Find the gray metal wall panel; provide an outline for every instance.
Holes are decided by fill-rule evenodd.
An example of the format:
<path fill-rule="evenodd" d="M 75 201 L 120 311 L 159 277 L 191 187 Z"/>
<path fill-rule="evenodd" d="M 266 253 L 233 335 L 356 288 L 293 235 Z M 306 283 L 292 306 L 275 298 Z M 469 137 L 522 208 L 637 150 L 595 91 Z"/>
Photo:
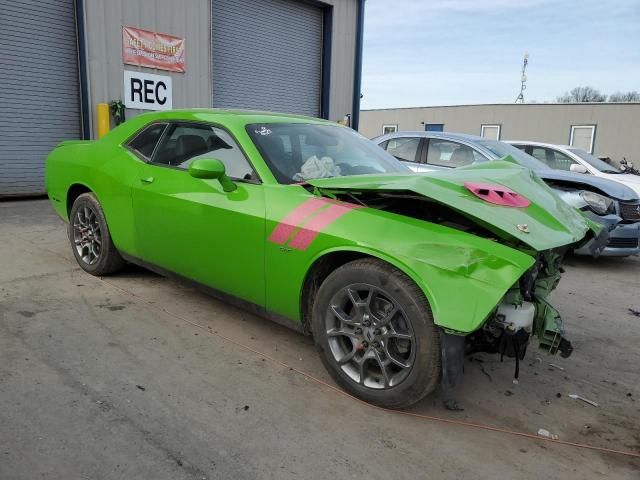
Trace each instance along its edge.
<path fill-rule="evenodd" d="M 356 29 L 358 4 L 357 0 L 327 0 L 325 2 L 334 6 L 333 21 L 330 101 L 330 120 L 340 120 L 348 113 L 352 113 L 355 64 Z"/>
<path fill-rule="evenodd" d="M 212 60 L 216 54 L 211 51 L 211 2 L 216 5 L 220 0 L 184 0 L 180 2 L 169 0 L 84 0 L 85 4 L 89 98 L 92 125 L 95 123 L 95 105 L 100 102 L 107 102 L 122 97 L 122 73 L 124 68 L 121 61 L 121 24 L 183 36 L 186 40 L 186 73 L 182 74 L 129 66 L 125 68 L 172 76 L 174 93 L 173 103 L 175 108 L 188 107 L 207 107 L 212 105 Z M 331 64 L 330 119 L 339 120 L 352 110 L 357 0 L 323 0 L 319 2 L 334 6 Z M 245 12 L 245 19 L 250 19 L 252 12 Z M 127 111 L 128 115 L 136 114 L 140 111 Z M 307 7 L 302 0 L 297 0 Z"/>
<path fill-rule="evenodd" d="M 211 107 L 210 12 L 210 0 L 85 0 L 85 6 L 89 99 L 94 136 L 96 136 L 95 111 L 97 104 L 123 98 L 123 70 L 135 70 L 172 77 L 173 89 L 173 108 L 204 107 Z M 123 25 L 179 36 L 185 38 L 185 55 L 186 73 L 179 73 L 122 64 L 122 36 L 121 29 Z M 127 110 L 128 117 L 145 112 L 141 110 Z"/>
<path fill-rule="evenodd" d="M 44 159 L 51 149 L 62 140 L 80 138 L 80 114 L 74 1 L 70 0 L 41 0 L 37 3 L 23 0 L 0 0 L 0 31 L 4 38 L 0 56 L 0 196 L 44 193 Z"/>
<path fill-rule="evenodd" d="M 322 9 L 309 4 L 290 0 L 213 0 L 212 6 L 213 106 L 218 107 L 245 108 L 319 116 L 320 111 L 322 49 Z"/>

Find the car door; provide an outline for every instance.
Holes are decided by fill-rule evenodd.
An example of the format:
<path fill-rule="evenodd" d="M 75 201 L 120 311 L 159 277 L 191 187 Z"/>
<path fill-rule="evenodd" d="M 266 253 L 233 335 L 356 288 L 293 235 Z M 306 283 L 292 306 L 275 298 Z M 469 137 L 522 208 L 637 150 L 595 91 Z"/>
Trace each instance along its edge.
<path fill-rule="evenodd" d="M 265 206 L 263 189 L 249 161 L 233 137 L 223 128 L 207 124 L 173 123 L 168 126 L 154 151 L 152 159 L 141 170 L 140 177 L 134 185 L 132 198 L 135 222 L 136 248 L 142 260 L 218 290 L 264 307 L 264 258 Z M 198 157 L 217 158 L 225 164 L 226 172 L 237 185 L 237 189 L 231 192 L 224 192 L 218 180 L 193 178 L 188 171 L 188 165 Z"/>
<path fill-rule="evenodd" d="M 390 154 L 402 162 L 415 172 L 420 172 L 427 171 L 420 162 L 421 152 L 422 146 L 424 139 L 420 137 L 407 136 L 391 138 L 379 146 L 382 147 Z"/>

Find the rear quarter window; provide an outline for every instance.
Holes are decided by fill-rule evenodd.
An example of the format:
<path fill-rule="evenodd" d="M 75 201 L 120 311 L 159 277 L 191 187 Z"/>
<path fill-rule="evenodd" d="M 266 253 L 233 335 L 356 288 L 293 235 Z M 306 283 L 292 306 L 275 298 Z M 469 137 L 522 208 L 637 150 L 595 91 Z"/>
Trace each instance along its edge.
<path fill-rule="evenodd" d="M 143 129 L 131 140 L 127 143 L 127 147 L 148 161 L 151 157 L 159 140 L 167 125 L 165 124 L 153 124 Z"/>

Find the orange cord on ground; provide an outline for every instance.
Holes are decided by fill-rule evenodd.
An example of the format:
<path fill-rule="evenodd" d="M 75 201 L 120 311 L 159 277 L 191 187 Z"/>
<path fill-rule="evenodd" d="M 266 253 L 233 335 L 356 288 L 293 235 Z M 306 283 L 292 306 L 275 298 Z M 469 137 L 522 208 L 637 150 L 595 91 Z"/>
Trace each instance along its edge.
<path fill-rule="evenodd" d="M 210 335 L 218 337 L 256 355 L 297 373 L 329 389 L 334 392 L 351 398 L 372 408 L 394 414 L 408 416 L 431 421 L 467 427 L 494 432 L 562 445 L 636 458 L 640 458 L 640 453 L 619 450 L 544 437 L 524 432 L 516 431 L 490 425 L 445 418 L 441 417 L 385 408 L 370 404 L 325 381 L 297 368 L 291 366 L 264 353 L 254 349 L 236 340 L 216 332 L 211 331 L 210 329 L 173 312 L 167 310 L 145 300 L 141 297 L 122 288 L 101 277 L 101 281 L 127 296 L 135 298 L 138 303 L 143 303 L 149 307 L 173 317 L 183 322 L 200 329 Z"/>

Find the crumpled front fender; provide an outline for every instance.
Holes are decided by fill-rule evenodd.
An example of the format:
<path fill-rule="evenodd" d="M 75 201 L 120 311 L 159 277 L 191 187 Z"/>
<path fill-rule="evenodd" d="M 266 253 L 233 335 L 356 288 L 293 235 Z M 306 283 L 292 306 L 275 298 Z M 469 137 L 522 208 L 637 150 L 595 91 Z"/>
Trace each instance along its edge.
<path fill-rule="evenodd" d="M 505 294 L 534 263 L 535 259 L 531 256 L 498 243 L 476 237 L 471 242 L 459 243 L 455 237 L 446 243 L 424 241 L 413 245 L 402 253 L 396 252 L 395 258 L 405 264 L 404 271 L 410 270 L 409 274 L 423 290 L 430 303 L 435 323 L 445 329 L 466 335 L 480 328 Z"/>

